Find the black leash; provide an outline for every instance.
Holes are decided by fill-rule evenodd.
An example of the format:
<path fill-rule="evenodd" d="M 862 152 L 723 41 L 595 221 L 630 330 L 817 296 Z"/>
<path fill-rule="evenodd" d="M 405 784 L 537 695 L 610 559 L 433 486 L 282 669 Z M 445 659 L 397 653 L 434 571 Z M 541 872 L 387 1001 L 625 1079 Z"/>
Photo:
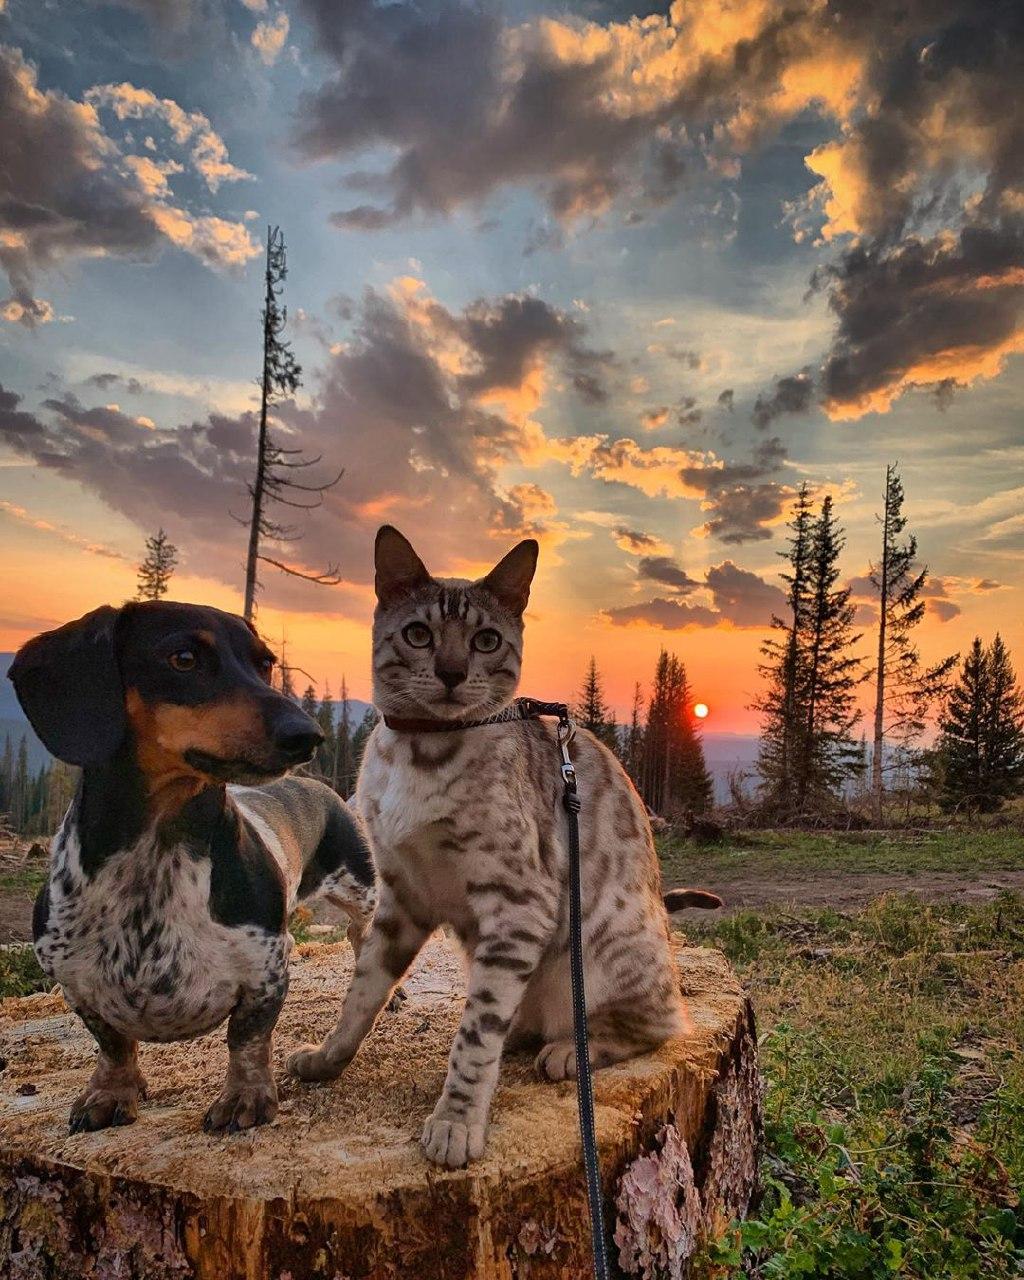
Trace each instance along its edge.
<path fill-rule="evenodd" d="M 569 881 L 569 950 L 577 1081 L 577 1098 L 591 1230 L 595 1280 L 610 1280 L 595 1122 L 592 1073 L 590 1065 L 583 953 L 579 816 L 581 805 L 574 766 L 567 749 L 576 731 L 566 704 L 542 702 L 526 697 L 517 699 L 505 710 L 487 719 L 468 721 L 415 720 L 384 716 L 385 723 L 394 730 L 412 732 L 444 732 L 533 719 L 545 716 L 557 717 L 564 805 L 568 823 Z"/>

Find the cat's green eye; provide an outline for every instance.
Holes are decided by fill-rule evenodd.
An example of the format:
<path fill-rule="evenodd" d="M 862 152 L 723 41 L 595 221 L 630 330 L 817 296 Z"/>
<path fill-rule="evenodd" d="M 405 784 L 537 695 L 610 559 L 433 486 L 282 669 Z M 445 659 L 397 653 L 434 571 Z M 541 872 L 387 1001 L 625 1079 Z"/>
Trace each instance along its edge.
<path fill-rule="evenodd" d="M 477 633 L 472 639 L 472 647 L 480 653 L 495 653 L 503 641 L 500 633 L 493 629 L 487 628 Z"/>
<path fill-rule="evenodd" d="M 405 627 L 402 634 L 407 643 L 414 648 L 426 648 L 432 644 L 433 636 L 429 627 L 422 623 L 414 622 Z"/>

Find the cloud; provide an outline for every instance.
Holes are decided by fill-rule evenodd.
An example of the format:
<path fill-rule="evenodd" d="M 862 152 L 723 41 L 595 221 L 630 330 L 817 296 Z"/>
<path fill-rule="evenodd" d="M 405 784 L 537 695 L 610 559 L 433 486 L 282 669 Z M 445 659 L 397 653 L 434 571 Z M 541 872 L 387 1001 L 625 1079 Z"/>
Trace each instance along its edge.
<path fill-rule="evenodd" d="M 148 261 L 170 242 L 215 267 L 239 266 L 260 251 L 243 225 L 174 203 L 164 174 L 145 157 L 130 157 L 103 127 L 98 108 L 125 96 L 111 98 L 106 91 L 131 87 L 101 86 L 77 101 L 59 92 L 39 89 L 35 69 L 17 50 L 0 47 L 0 115 L 4 120 L 5 161 L 0 167 L 0 261 L 12 285 L 14 306 L 5 303 L 7 317 L 29 327 L 53 316 L 50 306 L 33 298 L 32 285 L 36 273 L 75 258 L 117 256 Z M 206 119 L 198 113 L 187 114 L 167 99 L 162 106 L 174 106 L 187 124 L 191 163 L 213 188 L 233 170 L 215 133 L 197 123 Z"/>
<path fill-rule="evenodd" d="M 940 622 L 947 622 L 960 615 L 962 611 L 959 605 L 952 601 L 944 599 L 928 598 L 926 610 L 929 615 L 935 618 Z"/>
<path fill-rule="evenodd" d="M 1010 354 L 1024 350 L 1024 216 L 1003 219 L 999 226 L 986 226 L 977 221 L 955 234 L 943 233 L 927 239 L 912 237 L 895 246 L 871 243 L 855 246 L 819 276 L 827 285 L 830 305 L 838 318 L 836 335 L 823 370 L 822 383 L 826 412 L 835 420 L 855 419 L 870 411 L 885 412 L 900 395 L 917 386 L 967 386 L 979 379 L 996 377 Z"/>
<path fill-rule="evenodd" d="M 726 388 L 718 396 L 716 402 L 731 413 L 734 411 L 735 396 L 733 388 Z"/>
<path fill-rule="evenodd" d="M 708 517 L 698 531 L 701 536 L 710 536 L 732 545 L 771 538 L 771 526 L 781 522 L 795 492 L 792 486 L 770 479 L 785 463 L 786 451 L 778 437 L 771 437 L 754 448 L 749 462 L 725 462 L 711 453 L 670 446 L 643 447 L 630 437 L 615 439 L 602 435 L 540 440 L 533 455 L 537 461 L 557 460 L 568 465 L 575 476 L 588 472 L 601 481 L 623 483 L 652 498 L 697 498 Z"/>
<path fill-rule="evenodd" d="M 645 556 L 640 559 L 637 568 L 638 578 L 652 580 L 669 587 L 679 594 L 687 594 L 700 587 L 700 583 L 691 577 L 672 558 L 665 556 Z"/>
<path fill-rule="evenodd" d="M 662 406 L 646 410 L 641 416 L 641 426 L 646 431 L 658 430 L 667 424 L 670 411 L 668 406 Z"/>
<path fill-rule="evenodd" d="M 91 375 L 84 380 L 84 385 L 93 386 L 105 391 L 117 386 L 121 387 L 130 394 L 136 395 L 143 394 L 148 390 L 140 380 L 134 377 L 125 377 L 119 373 L 108 371 L 101 371 Z"/>
<path fill-rule="evenodd" d="M 784 414 L 797 414 L 806 412 L 810 409 L 813 399 L 813 380 L 807 372 L 776 379 L 774 391 L 769 396 L 763 393 L 757 397 L 752 414 L 752 422 L 759 428 L 764 429 L 777 418 Z"/>
<path fill-rule="evenodd" d="M 510 294 L 450 311 L 431 297 L 420 282 L 403 278 L 386 292 L 370 290 L 353 306 L 348 340 L 318 371 L 314 400 L 307 408 L 286 402 L 275 409 L 275 431 L 323 458 L 323 473 L 345 466 L 343 481 L 325 495 L 324 507 L 304 521 L 304 540 L 283 552 L 289 560 L 309 566 L 340 561 L 346 584 L 331 594 L 283 579 L 274 583 L 274 599 L 296 609 L 364 608 L 372 572 L 372 530 L 386 519 L 408 530 L 429 562 L 440 567 L 466 564 L 468 547 L 478 547 L 489 534 L 504 541 L 525 531 L 554 542 L 568 536 L 550 493 L 534 482 L 504 483 L 506 466 L 528 466 L 542 431 L 529 415 L 549 378 L 590 359 L 585 330 L 552 306 Z M 0 443 L 87 490 L 144 530 L 173 514 L 180 544 L 192 563 L 223 582 L 238 584 L 245 533 L 230 518 L 247 514 L 246 486 L 252 474 L 256 419 L 253 413 L 213 414 L 174 426 L 154 425 L 114 404 L 89 405 L 67 391 L 44 400 L 38 412 L 26 412 L 15 393 L 0 388 Z"/>
<path fill-rule="evenodd" d="M 756 574 L 738 567 L 727 559 L 722 564 L 710 567 L 705 574 L 705 586 L 710 595 L 711 606 L 661 597 L 637 604 L 611 608 L 604 611 L 603 616 L 614 625 L 643 625 L 665 630 L 681 630 L 695 627 L 708 628 L 724 625 L 736 628 L 761 628 L 770 625 L 772 615 L 782 613 L 785 608 L 785 595 L 779 588 L 766 582 Z M 694 582 L 687 591 L 698 588 L 701 584 Z"/>
<path fill-rule="evenodd" d="M 669 553 L 670 549 L 669 545 L 661 539 L 647 532 L 630 528 L 620 524 L 613 527 L 613 535 L 617 546 L 628 553 L 634 555 L 664 555 Z"/>
<path fill-rule="evenodd" d="M 272 21 L 259 22 L 251 35 L 251 44 L 265 65 L 270 66 L 275 63 L 286 43 L 290 27 L 288 14 L 282 11 Z"/>
<path fill-rule="evenodd" d="M 347 160 L 379 148 L 394 157 L 383 171 L 349 174 L 350 184 L 374 200 L 339 212 L 338 225 L 356 229 L 384 227 L 418 212 L 446 214 L 510 184 L 533 188 L 558 223 L 598 215 L 615 203 L 656 207 L 674 198 L 692 165 L 703 171 L 710 158 L 694 141 L 705 126 L 718 160 L 815 102 L 837 110 L 848 98 L 859 68 L 858 55 L 845 47 L 842 30 L 827 22 L 810 0 L 779 13 L 762 0 L 703 6 L 675 2 L 667 13 L 605 23 L 540 16 L 508 25 L 492 10 L 466 6 L 419 9 L 356 0 L 342 9 L 331 0 L 304 0 L 319 46 L 335 63 L 331 73 L 299 106 L 295 144 L 306 160 Z"/>
<path fill-rule="evenodd" d="M 616 212 L 629 223 L 702 183 L 716 187 L 739 174 L 741 160 L 790 122 L 819 119 L 829 140 L 809 149 L 804 160 L 815 181 L 809 195 L 788 206 L 794 234 L 838 255 L 816 277 L 837 317 L 835 339 L 826 355 L 823 386 L 827 412 L 837 420 L 885 410 L 916 385 L 939 389 L 940 396 L 998 374 L 1010 354 L 1022 350 L 1024 186 L 1024 52 L 1018 0 L 907 0 L 896 21 L 877 3 L 836 7 L 810 0 L 774 5 L 761 0 L 717 0 L 701 5 L 676 0 L 663 12 L 599 21 L 538 15 L 514 23 L 478 6 L 429 7 L 303 0 L 319 46 L 333 63 L 327 77 L 299 106 L 293 145 L 305 160 L 342 162 L 354 202 L 334 215 L 336 226 L 372 231 L 418 215 L 447 215 L 509 186 L 529 189 L 545 205 L 545 235 L 560 236 L 567 224 Z M 782 410 L 770 395 L 761 402 L 768 422 Z"/>
<path fill-rule="evenodd" d="M 0 513 L 17 522 L 28 526 L 37 531 L 48 534 L 66 545 L 103 558 L 127 561 L 128 557 L 119 551 L 104 544 L 90 540 L 63 526 L 33 515 L 25 508 L 6 500 L 0 499 Z"/>
<path fill-rule="evenodd" d="M 211 192 L 216 192 L 222 183 L 250 179 L 254 176 L 231 163 L 223 139 L 213 130 L 207 117 L 199 111 L 187 111 L 172 99 L 157 97 L 151 90 L 139 88 L 127 82 L 94 86 L 86 92 L 85 101 L 94 107 L 110 109 L 119 121 L 153 118 L 166 125 L 176 145 L 189 150 L 193 167 L 202 178 Z M 129 161 L 146 162 L 146 157 L 127 157 Z"/>
<path fill-rule="evenodd" d="M 991 578 L 982 578 L 975 581 L 972 588 L 976 593 L 986 593 L 995 590 L 1002 589 L 1003 584 Z"/>

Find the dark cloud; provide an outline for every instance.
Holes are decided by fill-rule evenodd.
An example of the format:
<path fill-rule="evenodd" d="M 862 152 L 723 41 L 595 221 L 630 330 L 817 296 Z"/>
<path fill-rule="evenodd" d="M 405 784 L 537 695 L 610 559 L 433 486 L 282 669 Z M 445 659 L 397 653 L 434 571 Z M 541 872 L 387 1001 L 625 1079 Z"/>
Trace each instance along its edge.
<path fill-rule="evenodd" d="M 667 630 L 681 630 L 690 627 L 715 627 L 722 619 L 711 609 L 703 605 L 693 605 L 678 601 L 662 598 L 655 598 L 649 601 L 632 605 L 611 608 L 604 611 L 604 616 L 615 625 L 630 625 L 641 623 Z"/>
<path fill-rule="evenodd" d="M 990 578 L 982 578 L 975 581 L 973 585 L 973 591 L 981 593 L 988 592 L 994 590 L 1001 589 L 1002 584 L 995 580 Z"/>
<path fill-rule="evenodd" d="M 617 541 L 627 549 L 634 553 L 640 553 L 646 551 L 653 551 L 662 545 L 661 540 L 646 532 L 632 529 L 619 525 L 612 530 Z"/>
<path fill-rule="evenodd" d="M 779 417 L 785 414 L 797 414 L 807 412 L 813 403 L 814 384 L 812 377 L 806 371 L 777 379 L 773 392 L 769 395 L 763 393 L 757 397 L 752 414 L 752 420 L 758 428 L 764 429 Z"/>
<path fill-rule="evenodd" d="M 824 365 L 822 387 L 832 417 L 856 416 L 872 408 L 883 409 L 910 384 L 951 388 L 985 372 L 994 374 L 1004 354 L 1019 344 L 1024 313 L 1024 219 L 1004 219 L 999 226 L 970 225 L 953 237 L 911 238 L 894 247 L 873 242 L 850 249 L 822 275 L 829 280 L 829 302 L 839 321 L 833 347 Z M 941 364 L 956 366 L 956 375 L 935 376 Z"/>
<path fill-rule="evenodd" d="M 44 433 L 43 425 L 33 414 L 17 409 L 22 397 L 0 385 L 0 438 L 17 449 L 20 443 L 27 447 L 30 440 L 43 438 Z"/>
<path fill-rule="evenodd" d="M 684 396 L 679 402 L 677 409 L 677 420 L 680 426 L 696 425 L 702 421 L 703 411 L 696 406 L 696 398 L 692 396 Z"/>
<path fill-rule="evenodd" d="M 927 603 L 927 613 L 942 623 L 950 621 L 962 613 L 961 607 L 954 602 L 946 599 L 928 598 Z"/>
<path fill-rule="evenodd" d="M 637 568 L 638 576 L 643 579 L 649 579 L 670 587 L 679 594 L 687 594 L 700 587 L 700 582 L 692 578 L 672 558 L 665 556 L 645 556 L 640 559 Z"/>
<path fill-rule="evenodd" d="M 726 388 L 717 396 L 717 403 L 725 408 L 731 413 L 734 411 L 734 390 L 731 388 Z"/>
<path fill-rule="evenodd" d="M 779 587 L 767 583 L 756 574 L 740 568 L 727 559 L 721 564 L 708 569 L 706 579 L 716 610 L 737 627 L 758 627 L 768 625 L 773 615 L 782 615 L 786 605 L 785 595 Z"/>
<path fill-rule="evenodd" d="M 785 607 L 785 595 L 779 588 L 766 582 L 754 573 L 744 570 L 728 560 L 707 570 L 704 586 L 711 594 L 712 606 L 659 597 L 645 602 L 606 610 L 603 615 L 615 625 L 646 624 L 667 630 L 678 630 L 694 627 L 713 627 L 725 623 L 738 628 L 756 628 L 769 626 L 773 614 L 781 614 Z M 698 588 L 701 584 L 694 582 L 688 590 Z"/>
<path fill-rule="evenodd" d="M 478 204 L 504 184 L 534 187 L 557 222 L 599 213 L 617 199 L 650 206 L 666 203 L 679 189 L 691 159 L 702 169 L 706 158 L 688 139 L 700 123 L 732 115 L 744 91 L 756 99 L 773 90 L 787 57 L 806 52 L 820 22 L 809 0 L 757 28 L 756 24 L 714 55 L 699 55 L 691 27 L 703 25 L 700 16 L 653 16 L 642 25 L 624 22 L 588 31 L 583 24 L 535 20 L 506 25 L 494 10 L 467 6 L 417 7 L 355 0 L 341 7 L 333 0 L 303 0 L 319 47 L 335 64 L 327 79 L 301 102 L 294 133 L 298 152 L 308 160 L 347 159 L 382 148 L 394 157 L 384 170 L 349 174 L 349 185 L 371 197 L 333 215 L 336 226 L 373 231 L 419 212 L 445 214 L 464 204 Z M 636 69 L 659 57 L 665 72 L 648 80 Z"/>
<path fill-rule="evenodd" d="M 137 395 L 145 394 L 147 388 L 140 380 L 132 376 L 126 377 L 117 373 L 106 371 L 102 371 L 91 375 L 85 379 L 83 385 L 96 387 L 104 391 L 116 387 L 122 388 L 130 394 Z"/>
<path fill-rule="evenodd" d="M 782 469 L 788 454 L 779 437 L 770 437 L 755 446 L 749 462 L 729 462 L 713 468 L 699 467 L 683 468 L 681 474 L 686 481 L 705 490 L 703 509 L 710 513 L 703 527 L 704 533 L 728 545 L 769 539 L 772 535 L 770 526 L 779 522 L 794 495 L 792 487 L 768 478 Z"/>
<path fill-rule="evenodd" d="M 367 584 L 372 574 L 370 538 L 374 521 L 387 519 L 410 530 L 429 559 L 453 564 L 475 555 L 485 535 L 543 534 L 553 528 L 554 500 L 536 484 L 500 485 L 499 468 L 522 457 L 532 442 L 528 427 L 492 407 L 505 395 L 514 400 L 535 395 L 534 385 L 553 363 L 568 367 L 589 358 L 583 327 L 544 305 L 524 307 L 515 295 L 449 312 L 419 291 L 367 292 L 355 309 L 349 339 L 322 369 L 313 406 L 280 405 L 275 416 L 310 455 L 322 455 L 325 475 L 344 465 L 344 480 L 326 495 L 324 507 L 304 521 L 303 541 L 283 548 L 283 558 L 306 566 L 340 561 L 348 584 Z M 17 395 L 0 389 L 0 442 L 91 492 L 145 530 L 162 516 L 192 563 L 228 583 L 238 583 L 245 533 L 229 516 L 246 514 L 256 427 L 254 415 L 216 416 L 163 429 L 112 406 L 86 404 L 70 391 L 48 397 L 37 414 L 22 411 Z M 296 608 L 344 608 L 351 585 L 329 594 L 285 580 L 274 584 L 274 600 Z M 444 519 L 424 519 L 428 512 L 443 512 Z"/>

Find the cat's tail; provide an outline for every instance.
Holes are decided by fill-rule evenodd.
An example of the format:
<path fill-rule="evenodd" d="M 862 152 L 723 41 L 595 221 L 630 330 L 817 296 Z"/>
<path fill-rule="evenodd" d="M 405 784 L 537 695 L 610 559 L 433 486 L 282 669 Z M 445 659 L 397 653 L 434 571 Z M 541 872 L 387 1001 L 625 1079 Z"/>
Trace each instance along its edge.
<path fill-rule="evenodd" d="M 709 910 L 720 908 L 724 905 L 722 898 L 709 891 L 688 888 L 670 890 L 663 895 L 663 901 L 667 911 L 673 912 L 687 908 L 697 908 Z"/>

